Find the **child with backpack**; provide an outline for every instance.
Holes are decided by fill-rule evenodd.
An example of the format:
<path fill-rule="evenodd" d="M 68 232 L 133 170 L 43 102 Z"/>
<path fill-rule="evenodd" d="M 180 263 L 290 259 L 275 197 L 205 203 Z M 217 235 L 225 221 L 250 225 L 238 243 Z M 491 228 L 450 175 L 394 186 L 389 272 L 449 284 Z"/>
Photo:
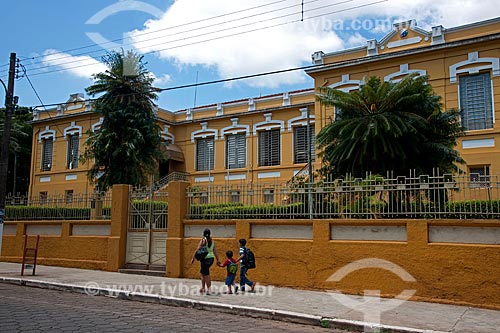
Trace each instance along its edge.
<path fill-rule="evenodd" d="M 248 269 L 252 269 L 256 267 L 255 264 L 255 257 L 252 251 L 246 247 L 246 239 L 240 239 L 239 242 L 240 248 L 239 252 L 240 256 L 237 260 L 241 261 L 240 270 L 240 288 L 243 293 L 245 290 L 245 284 L 251 287 L 250 292 L 254 292 L 255 287 L 256 283 L 249 280 L 246 276 Z"/>
<path fill-rule="evenodd" d="M 227 258 L 223 264 L 218 264 L 219 267 L 227 267 L 227 274 L 225 284 L 228 288 L 228 294 L 232 294 L 232 286 L 234 286 L 236 294 L 238 291 L 238 286 L 236 286 L 234 282 L 238 268 L 238 264 L 237 260 L 233 259 L 233 253 L 230 249 L 226 253 Z"/>

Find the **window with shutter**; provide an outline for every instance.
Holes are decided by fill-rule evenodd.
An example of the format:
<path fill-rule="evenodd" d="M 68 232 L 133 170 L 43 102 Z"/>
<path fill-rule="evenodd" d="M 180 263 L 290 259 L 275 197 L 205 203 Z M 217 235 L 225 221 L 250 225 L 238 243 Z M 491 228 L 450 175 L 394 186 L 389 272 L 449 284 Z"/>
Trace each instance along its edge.
<path fill-rule="evenodd" d="M 77 134 L 73 135 L 69 135 L 68 137 L 68 141 L 67 162 L 67 168 L 70 169 L 74 169 L 78 167 L 78 163 L 79 143 L 79 136 L 80 135 Z"/>
<path fill-rule="evenodd" d="M 462 125 L 464 126 L 466 130 L 478 130 L 492 128 L 493 126 L 493 115 L 492 94 L 490 72 L 471 75 L 460 76 L 459 81 L 460 103 Z"/>
<path fill-rule="evenodd" d="M 306 125 L 301 127 L 296 127 L 294 130 L 294 164 L 304 163 L 308 163 L 307 138 L 307 129 Z M 310 145 L 311 161 L 314 161 L 315 155 L 314 145 L 315 139 L 314 129 L 312 126 L 310 129 Z"/>
<path fill-rule="evenodd" d="M 214 137 L 208 138 L 201 138 L 196 140 L 196 171 L 205 171 L 214 169 Z"/>
<path fill-rule="evenodd" d="M 246 136 L 245 132 L 240 134 L 232 134 L 226 136 L 226 169 L 244 168 L 246 165 Z"/>
<path fill-rule="evenodd" d="M 274 129 L 276 130 L 265 131 L 259 132 L 259 166 L 272 166 L 280 164 L 280 129 Z"/>
<path fill-rule="evenodd" d="M 53 143 L 53 138 L 45 138 L 47 139 L 43 139 L 42 148 L 42 165 L 41 167 L 42 171 L 50 171 L 52 166 Z"/>

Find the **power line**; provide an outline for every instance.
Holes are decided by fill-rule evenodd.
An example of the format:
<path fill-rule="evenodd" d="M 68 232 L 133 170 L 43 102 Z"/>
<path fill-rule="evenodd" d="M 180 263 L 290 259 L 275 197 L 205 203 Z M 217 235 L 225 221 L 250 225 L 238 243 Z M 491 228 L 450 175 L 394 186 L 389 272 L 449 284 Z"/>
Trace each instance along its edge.
<path fill-rule="evenodd" d="M 118 96 L 124 97 L 147 93 L 156 92 L 161 92 L 182 89 L 221 83 L 252 78 L 278 74 L 294 71 L 310 69 L 323 66 L 325 66 L 321 64 L 315 65 L 310 65 L 279 70 L 259 73 L 228 78 L 203 82 L 199 83 L 181 85 L 172 87 L 162 88 L 158 88 L 143 92 L 124 94 Z M 73 102 L 63 102 L 61 103 L 56 103 L 33 106 L 34 109 L 40 107 L 48 107 L 69 104 L 75 103 Z M 90 99 L 85 100 L 90 102 L 98 100 L 98 98 L 92 98 Z"/>
<path fill-rule="evenodd" d="M 44 109 L 50 120 L 52 120 L 54 119 L 50 114 L 48 111 L 46 106 L 41 99 L 41 98 L 30 79 L 27 73 L 25 66 L 21 63 L 19 64 L 23 71 L 23 77 L 27 77 L 26 78 L 28 82 L 35 94 L 38 100 L 40 101 L 41 105 Z M 59 132 L 63 134 L 64 133 L 59 127 L 57 123 L 55 123 L 55 126 Z"/>
<path fill-rule="evenodd" d="M 226 35 L 203 40 L 156 50 L 143 53 L 144 54 L 150 54 L 162 51 L 180 48 L 182 47 L 194 45 L 236 36 L 249 33 L 268 29 L 293 23 L 302 22 L 301 18 L 264 27 Z M 304 20 L 312 19 L 324 16 L 370 6 L 380 3 L 390 1 L 388 0 L 380 0 L 344 9 L 304 18 Z M 82 67 L 90 66 L 95 64 L 85 64 L 83 65 L 75 66 L 54 70 L 49 71 L 35 72 L 32 76 L 40 75 L 64 71 Z M 71 62 L 37 68 L 34 70 L 38 70 L 54 66 L 59 66 L 70 63 L 88 61 L 95 60 L 92 58 L 88 59 L 82 60 L 76 60 Z M 310 11 L 318 10 L 336 5 L 353 1 L 354 0 L 348 0 L 336 3 L 307 10 Z M 277 19 L 277 18 L 273 18 L 253 23 L 249 23 L 239 27 L 260 23 L 271 20 Z M 289 14 L 278 17 L 279 18 L 300 14 L 298 11 L 297 13 Z M 182 39 L 176 41 L 198 37 L 201 35 L 191 37 Z M 230 29 L 224 29 L 215 32 L 221 32 Z M 206 34 L 216 33 L 212 32 Z M 163 43 L 157 45 L 162 45 Z"/>
<path fill-rule="evenodd" d="M 228 82 L 252 78 L 278 74 L 300 70 L 306 70 L 320 67 L 329 66 L 322 64 L 317 64 L 313 65 L 310 65 L 285 69 L 281 70 L 271 71 L 229 78 L 209 81 L 198 83 L 182 85 L 172 87 L 164 88 L 156 88 L 147 92 L 125 94 L 119 95 L 124 97 L 146 93 L 155 92 L 162 92 L 195 87 Z M 32 108 L 56 106 L 61 105 L 71 104 L 75 102 L 59 102 L 61 103 L 43 104 L 45 105 L 32 106 Z M 446 79 L 450 79 L 450 76 L 443 76 L 441 77 L 433 77 L 432 80 L 434 81 Z M 336 63 L 336 65 L 342 65 L 349 64 L 353 60 L 347 60 Z M 98 100 L 98 98 L 91 99 L 87 99 L 85 100 L 91 102 Z M 488 49 L 483 51 L 499 50 L 495 46 L 494 48 Z M 385 69 L 393 67 L 390 64 Z"/>
<path fill-rule="evenodd" d="M 240 10 L 219 15 L 194 21 L 160 29 L 136 35 L 137 36 L 141 36 L 151 34 L 162 31 L 176 28 L 193 24 L 211 20 L 251 10 L 261 8 L 283 2 L 287 1 L 289 0 L 279 0 L 273 2 Z M 115 39 L 102 43 L 96 43 L 70 49 L 64 50 L 54 53 L 55 54 L 61 54 L 79 50 L 108 44 L 120 41 L 127 39 L 131 39 L 131 37 L 124 37 Z M 36 59 L 44 56 L 35 56 L 30 59 Z M 67 56 L 60 58 L 67 58 Z"/>
<path fill-rule="evenodd" d="M 297 7 L 299 5 L 296 4 L 284 7 L 264 12 L 226 21 L 204 26 L 178 32 L 142 40 L 132 43 L 124 44 L 114 47 L 109 48 L 111 49 L 116 49 L 124 46 L 135 45 L 149 41 L 182 34 L 213 27 L 250 18 L 259 16 Z M 296 12 L 294 13 L 280 16 L 259 21 L 231 27 L 205 33 L 193 36 L 176 39 L 156 44 L 150 45 L 148 46 L 150 47 L 172 43 L 189 39 L 196 38 L 203 36 L 243 27 L 278 19 L 299 14 L 301 12 Z M 72 55 L 66 55 L 62 57 L 51 59 L 52 61 L 96 53 L 100 54 L 104 54 L 107 52 L 100 49 L 87 52 L 79 53 Z M 55 64 L 46 65 L 42 67 L 34 68 L 35 70 L 68 64 L 81 62 L 85 60 L 71 60 L 71 61 Z M 308 11 L 312 11 L 345 3 L 354 1 L 356 0 L 346 0 L 340 2 L 308 10 Z M 176 27 L 170 27 L 168 28 L 162 29 L 152 32 L 145 33 L 143 35 L 163 30 L 172 29 Z M 42 60 L 31 64 L 32 65 L 40 64 L 46 62 Z M 306 2 L 309 3 L 317 2 L 322 0 L 313 0 Z M 49 54 L 51 55 L 61 53 L 59 52 Z M 133 37 L 129 37 L 126 39 L 130 39 Z"/>
<path fill-rule="evenodd" d="M 47 110 L 44 104 L 35 88 L 30 79 L 27 73 L 25 66 L 22 64 L 20 64 L 21 67 L 23 71 L 24 75 L 26 78 L 29 84 L 34 92 L 36 96 L 40 102 L 42 107 L 47 111 Z"/>

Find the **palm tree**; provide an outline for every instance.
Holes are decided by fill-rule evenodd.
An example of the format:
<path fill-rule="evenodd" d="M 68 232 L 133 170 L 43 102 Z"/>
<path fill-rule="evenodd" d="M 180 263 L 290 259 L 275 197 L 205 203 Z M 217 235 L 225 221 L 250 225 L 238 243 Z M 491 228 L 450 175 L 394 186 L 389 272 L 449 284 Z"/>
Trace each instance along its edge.
<path fill-rule="evenodd" d="M 103 116 L 103 122 L 100 130 L 90 134 L 81 160 L 86 161 L 95 160 L 88 173 L 89 179 L 98 185 L 99 190 L 106 190 L 114 184 L 121 184 L 144 185 L 148 183 L 148 176 L 154 172 L 158 160 L 162 155 L 160 148 L 160 131 L 155 111 L 155 105 L 153 101 L 157 99 L 156 93 L 158 89 L 152 86 L 153 76 L 147 71 L 142 57 L 131 51 L 125 53 L 111 52 L 102 59 L 109 69 L 105 71 L 94 75 L 94 84 L 85 89 L 91 96 L 100 95 L 94 105 L 94 110 Z"/>
<path fill-rule="evenodd" d="M 460 124 L 458 110 L 450 110 L 443 112 L 439 97 L 434 93 L 425 76 L 410 75 L 397 82 L 382 82 L 378 77 L 372 77 L 355 92 L 347 93 L 327 87 L 320 88 L 317 98 L 322 105 L 333 107 L 342 111 L 337 114 L 335 121 L 323 128 L 318 134 L 316 139 L 324 165 L 320 172 L 335 177 L 339 177 L 349 174 L 355 177 L 362 177 L 368 172 L 385 175 L 387 171 L 393 171 L 395 175 L 407 175 L 409 170 L 415 170 L 417 174 L 430 174 L 433 168 L 439 168 L 445 172 L 452 172 L 457 170 L 456 164 L 464 162 L 455 149 L 457 137 L 463 134 L 463 129 Z"/>

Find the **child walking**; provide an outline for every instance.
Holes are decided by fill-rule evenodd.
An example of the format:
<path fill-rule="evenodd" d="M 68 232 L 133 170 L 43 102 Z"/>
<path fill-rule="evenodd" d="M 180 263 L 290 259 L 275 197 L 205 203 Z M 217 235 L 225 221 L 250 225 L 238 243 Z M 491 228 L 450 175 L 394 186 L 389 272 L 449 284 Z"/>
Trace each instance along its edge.
<path fill-rule="evenodd" d="M 238 263 L 233 257 L 233 253 L 230 249 L 226 253 L 227 258 L 223 264 L 218 263 L 219 267 L 227 267 L 227 274 L 225 282 L 225 284 L 228 288 L 228 294 L 233 294 L 232 289 L 233 285 L 234 287 L 234 293 L 238 293 L 238 286 L 236 286 L 234 282 L 238 268 Z"/>

